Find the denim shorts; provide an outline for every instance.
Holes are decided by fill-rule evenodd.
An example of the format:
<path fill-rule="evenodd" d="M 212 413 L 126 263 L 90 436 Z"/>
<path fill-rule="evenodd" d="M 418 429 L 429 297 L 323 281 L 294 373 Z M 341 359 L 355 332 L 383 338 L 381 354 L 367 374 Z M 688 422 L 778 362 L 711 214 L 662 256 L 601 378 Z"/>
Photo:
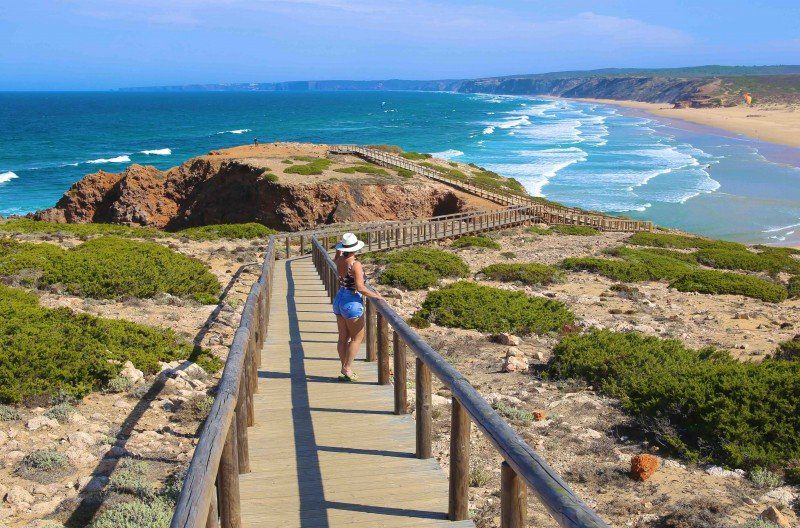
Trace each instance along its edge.
<path fill-rule="evenodd" d="M 333 313 L 338 316 L 342 316 L 346 319 L 355 319 L 361 317 L 364 313 L 364 306 L 361 294 L 345 288 L 340 288 L 334 299 L 333 306 Z"/>

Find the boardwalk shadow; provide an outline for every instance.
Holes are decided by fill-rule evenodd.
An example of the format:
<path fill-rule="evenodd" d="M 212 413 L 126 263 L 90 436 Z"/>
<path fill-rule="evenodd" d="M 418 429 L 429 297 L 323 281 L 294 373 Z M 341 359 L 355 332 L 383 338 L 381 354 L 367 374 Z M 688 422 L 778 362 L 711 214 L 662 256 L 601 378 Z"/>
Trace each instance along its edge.
<path fill-rule="evenodd" d="M 303 341 L 300 330 L 296 298 L 296 285 L 292 267 L 294 261 L 285 262 L 287 285 L 287 303 L 289 335 L 292 414 L 300 502 L 300 510 L 299 514 L 301 527 L 317 526 L 325 528 L 329 527 L 326 511 L 324 518 L 320 518 L 319 501 L 324 499 L 324 488 L 318 452 L 319 447 L 316 441 L 311 415 L 308 386 L 309 381 L 305 368 Z M 309 497 L 316 497 L 316 504 L 309 504 Z"/>

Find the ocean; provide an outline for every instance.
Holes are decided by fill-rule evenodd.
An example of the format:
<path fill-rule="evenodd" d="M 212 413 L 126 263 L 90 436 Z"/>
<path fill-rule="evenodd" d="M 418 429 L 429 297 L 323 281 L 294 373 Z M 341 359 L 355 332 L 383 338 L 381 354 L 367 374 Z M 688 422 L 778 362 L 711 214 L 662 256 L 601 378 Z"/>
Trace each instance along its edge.
<path fill-rule="evenodd" d="M 520 180 L 531 193 L 570 205 L 643 219 L 705 235 L 746 242 L 800 245 L 800 149 L 774 146 L 713 129 L 653 118 L 612 106 L 583 102 L 526 97 L 420 92 L 312 92 L 94 93 L 0 93 L 0 215 L 22 214 L 53 205 L 72 184 L 86 174 L 100 170 L 117 172 L 134 162 L 164 169 L 211 150 L 254 141 L 299 141 L 331 143 L 391 144 L 459 161 L 472 162 Z"/>

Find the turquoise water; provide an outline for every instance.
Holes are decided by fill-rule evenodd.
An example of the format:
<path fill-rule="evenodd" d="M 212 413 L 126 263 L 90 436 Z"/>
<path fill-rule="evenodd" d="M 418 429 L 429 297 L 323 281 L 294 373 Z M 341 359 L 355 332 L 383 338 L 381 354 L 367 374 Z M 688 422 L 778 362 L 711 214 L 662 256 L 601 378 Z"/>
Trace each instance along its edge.
<path fill-rule="evenodd" d="M 520 180 L 531 193 L 572 205 L 645 219 L 707 235 L 743 241 L 800 244 L 800 170 L 796 166 L 800 150 L 772 146 L 715 131 L 626 113 L 615 107 L 579 102 L 516 97 L 410 92 L 322 92 L 262 93 L 0 93 L 0 215 L 22 214 L 53 205 L 68 187 L 87 173 L 103 170 L 117 172 L 132 162 L 166 168 L 209 150 L 251 142 L 256 137 L 261 141 L 304 141 L 334 143 L 388 143 L 465 162 L 474 162 Z"/>

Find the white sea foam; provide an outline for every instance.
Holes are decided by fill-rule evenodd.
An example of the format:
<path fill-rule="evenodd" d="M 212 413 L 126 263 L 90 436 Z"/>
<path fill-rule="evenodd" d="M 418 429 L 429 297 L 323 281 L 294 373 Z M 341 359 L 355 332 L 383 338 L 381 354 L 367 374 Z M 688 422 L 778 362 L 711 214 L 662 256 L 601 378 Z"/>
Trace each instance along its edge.
<path fill-rule="evenodd" d="M 525 150 L 516 152 L 524 162 L 509 164 L 490 164 L 486 167 L 505 176 L 516 177 L 534 196 L 542 196 L 542 190 L 545 185 L 562 170 L 576 163 L 586 161 L 588 154 L 580 148 L 574 147 L 556 148 L 537 150 Z"/>
<path fill-rule="evenodd" d="M 493 134 L 495 130 L 495 127 L 490 125 L 483 130 L 483 134 L 486 135 Z"/>
<path fill-rule="evenodd" d="M 148 155 L 158 155 L 167 156 L 172 154 L 172 152 L 170 148 L 162 148 L 164 149 L 160 149 L 146 150 L 140 151 L 141 154 Z"/>
<path fill-rule="evenodd" d="M 461 156 L 465 153 L 462 151 L 453 149 L 449 149 L 444 151 L 432 153 L 432 156 L 439 158 L 446 159 L 448 160 L 457 157 Z"/>
<path fill-rule="evenodd" d="M 252 129 L 238 129 L 234 130 L 231 130 L 219 132 L 216 134 L 228 134 L 226 133 L 235 134 L 241 134 L 252 131 L 250 130 Z"/>
<path fill-rule="evenodd" d="M 795 228 L 800 227 L 800 223 L 796 223 L 791 225 L 776 227 L 771 227 L 762 231 L 764 233 L 769 233 L 785 231 L 786 230 Z"/>
<path fill-rule="evenodd" d="M 128 155 L 121 155 L 116 157 L 110 158 L 101 158 L 93 160 L 86 161 L 85 163 L 94 164 L 117 163 L 124 163 L 132 161 Z"/>
<path fill-rule="evenodd" d="M 11 180 L 18 178 L 18 175 L 13 172 L 9 171 L 1 173 L 0 174 L 0 183 L 5 183 Z"/>

